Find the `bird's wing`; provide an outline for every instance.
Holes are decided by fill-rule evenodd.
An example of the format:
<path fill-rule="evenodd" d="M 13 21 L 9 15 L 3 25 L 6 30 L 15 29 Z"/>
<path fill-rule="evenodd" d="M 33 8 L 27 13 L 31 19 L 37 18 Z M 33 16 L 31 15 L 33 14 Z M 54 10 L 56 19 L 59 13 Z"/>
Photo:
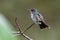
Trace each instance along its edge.
<path fill-rule="evenodd" d="M 38 13 L 38 19 L 41 21 L 45 22 L 43 17 L 42 14 Z"/>

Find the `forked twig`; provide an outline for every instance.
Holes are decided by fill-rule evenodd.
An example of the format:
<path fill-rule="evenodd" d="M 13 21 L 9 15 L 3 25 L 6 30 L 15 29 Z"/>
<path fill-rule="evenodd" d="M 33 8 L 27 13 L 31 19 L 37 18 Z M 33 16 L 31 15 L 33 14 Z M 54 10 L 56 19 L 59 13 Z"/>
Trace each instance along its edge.
<path fill-rule="evenodd" d="M 17 16 L 15 20 L 18 30 L 19 30 L 19 33 L 17 34 L 20 34 L 26 38 L 26 39 L 31 40 L 33 40 L 31 38 L 26 35 L 21 31 L 20 26 L 17 21 L 18 21 L 17 18 Z"/>
<path fill-rule="evenodd" d="M 16 16 L 15 21 L 16 25 L 18 29 L 20 32 L 21 33 L 20 25 L 18 24 L 18 20 Z"/>

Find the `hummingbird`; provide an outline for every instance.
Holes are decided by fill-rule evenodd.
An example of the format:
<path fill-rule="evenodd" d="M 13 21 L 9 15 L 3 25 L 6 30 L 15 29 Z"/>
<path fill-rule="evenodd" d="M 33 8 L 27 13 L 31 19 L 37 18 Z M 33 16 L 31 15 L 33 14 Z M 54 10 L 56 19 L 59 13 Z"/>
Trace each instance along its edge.
<path fill-rule="evenodd" d="M 48 24 L 47 26 L 46 24 L 43 17 L 41 13 L 39 13 L 37 9 L 33 8 L 29 10 L 30 14 L 30 15 L 32 22 L 39 25 L 40 29 L 48 28 Z"/>

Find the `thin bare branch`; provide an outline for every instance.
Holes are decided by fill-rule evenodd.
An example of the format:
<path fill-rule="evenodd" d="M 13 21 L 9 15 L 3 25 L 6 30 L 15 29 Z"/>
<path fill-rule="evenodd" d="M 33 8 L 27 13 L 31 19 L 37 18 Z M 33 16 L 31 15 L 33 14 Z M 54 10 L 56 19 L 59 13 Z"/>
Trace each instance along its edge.
<path fill-rule="evenodd" d="M 17 17 L 15 18 L 15 22 L 19 31 L 20 32 L 15 34 L 19 35 L 20 34 L 26 38 L 26 39 L 31 40 L 33 40 L 31 38 L 26 35 L 21 31 L 20 26 L 18 22 Z M 28 30 L 30 28 L 29 26 Z M 31 24 L 31 26 L 32 26 L 32 25 Z"/>
<path fill-rule="evenodd" d="M 21 34 L 21 29 L 19 28 L 21 28 L 18 22 L 18 18 L 17 20 L 18 17 L 15 18 L 15 22 L 17 26 L 17 27 Z"/>
<path fill-rule="evenodd" d="M 25 32 L 32 27 L 35 23 L 32 23 L 23 33 Z"/>
<path fill-rule="evenodd" d="M 22 35 L 29 40 L 33 40 L 32 39 L 23 33 Z"/>

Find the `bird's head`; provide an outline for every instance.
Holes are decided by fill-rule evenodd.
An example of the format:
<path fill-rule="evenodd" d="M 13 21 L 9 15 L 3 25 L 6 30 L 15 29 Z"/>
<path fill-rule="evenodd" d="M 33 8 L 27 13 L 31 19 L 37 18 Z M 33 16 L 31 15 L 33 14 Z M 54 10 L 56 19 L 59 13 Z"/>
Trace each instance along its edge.
<path fill-rule="evenodd" d="M 29 10 L 32 12 L 35 12 L 36 10 L 34 8 Z"/>
<path fill-rule="evenodd" d="M 32 13 L 38 12 L 37 11 L 37 9 L 33 8 L 28 10 Z"/>

